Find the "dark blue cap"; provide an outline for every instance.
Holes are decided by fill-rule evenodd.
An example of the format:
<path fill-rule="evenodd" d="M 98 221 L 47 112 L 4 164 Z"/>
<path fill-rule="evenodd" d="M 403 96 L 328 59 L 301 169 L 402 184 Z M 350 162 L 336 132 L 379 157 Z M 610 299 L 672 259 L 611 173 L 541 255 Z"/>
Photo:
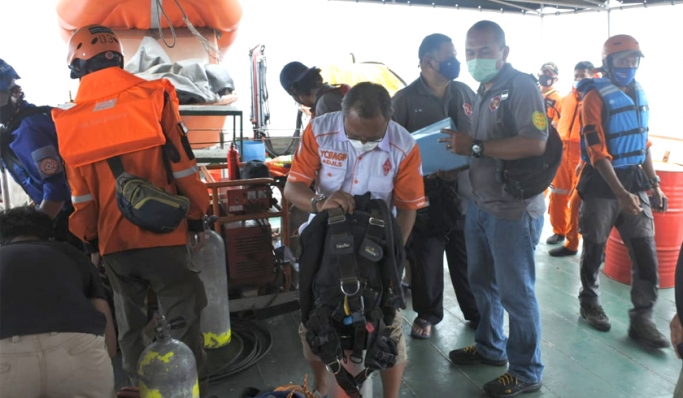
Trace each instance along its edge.
<path fill-rule="evenodd" d="M 315 69 L 315 67 L 309 68 L 300 62 L 295 61 L 287 64 L 282 70 L 280 74 L 280 81 L 282 86 L 287 92 L 291 94 L 290 90 L 293 84 L 303 79 L 304 77 L 310 70 Z"/>
<path fill-rule="evenodd" d="M 19 75 L 16 72 L 13 67 L 6 63 L 4 60 L 0 59 L 0 90 L 7 90 L 12 84 L 14 80 L 20 79 Z"/>

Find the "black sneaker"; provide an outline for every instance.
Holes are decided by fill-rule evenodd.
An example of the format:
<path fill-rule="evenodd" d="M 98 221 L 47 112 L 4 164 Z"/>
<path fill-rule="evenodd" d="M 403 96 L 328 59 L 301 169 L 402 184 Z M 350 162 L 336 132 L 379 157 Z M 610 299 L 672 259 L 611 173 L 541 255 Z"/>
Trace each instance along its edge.
<path fill-rule="evenodd" d="M 583 305 L 582 303 L 580 311 L 582 317 L 592 326 L 596 329 L 602 331 L 609 331 L 611 328 L 611 324 L 608 317 L 603 310 L 602 306 L 598 305 Z"/>
<path fill-rule="evenodd" d="M 469 346 L 462 349 L 454 350 L 449 353 L 449 357 L 453 363 L 463 365 L 470 365 L 481 364 L 493 366 L 506 366 L 508 362 L 506 359 L 498 360 L 494 360 L 488 359 L 482 356 L 478 351 L 474 345 L 473 346 Z"/>
<path fill-rule="evenodd" d="M 491 397 L 497 398 L 502 397 L 513 397 L 523 393 L 529 393 L 537 391 L 541 388 L 542 383 L 526 383 L 513 376 L 506 372 L 505 374 L 485 384 L 483 388 L 486 393 Z"/>
<path fill-rule="evenodd" d="M 669 347 L 669 342 L 663 334 L 659 332 L 654 324 L 650 322 L 644 322 L 642 323 L 632 323 L 629 328 L 628 333 L 629 337 L 650 348 L 657 349 Z"/>
<path fill-rule="evenodd" d="M 562 242 L 565 240 L 565 236 L 563 235 L 553 234 L 553 235 L 549 237 L 546 241 L 547 244 L 557 244 Z"/>
<path fill-rule="evenodd" d="M 578 253 L 577 252 L 577 251 L 569 249 L 564 246 L 556 248 L 555 248 L 551 250 L 548 252 L 550 256 L 557 257 L 572 256 Z"/>

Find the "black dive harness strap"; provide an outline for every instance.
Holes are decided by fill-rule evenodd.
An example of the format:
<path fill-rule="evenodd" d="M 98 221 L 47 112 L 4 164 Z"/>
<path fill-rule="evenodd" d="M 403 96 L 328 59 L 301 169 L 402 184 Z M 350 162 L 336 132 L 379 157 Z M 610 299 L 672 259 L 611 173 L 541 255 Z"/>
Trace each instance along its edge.
<path fill-rule="evenodd" d="M 328 343 L 324 350 L 322 344 L 319 355 L 329 371 L 333 373 L 340 387 L 352 398 L 362 398 L 360 391 L 363 384 L 374 371 L 395 365 L 396 357 L 395 352 L 385 353 L 383 345 L 370 344 L 366 356 L 366 367 L 358 374 L 354 376 L 342 364 L 340 359 L 344 358 L 340 338 L 329 322 L 331 318 L 353 329 L 353 345 L 350 357 L 352 363 L 359 364 L 363 363 L 363 353 L 368 335 L 376 338 L 372 340 L 385 342 L 389 337 L 380 308 L 374 308 L 366 319 L 365 299 L 377 300 L 376 293 L 366 288 L 368 275 L 375 263 L 383 258 L 384 252 L 381 245 L 385 230 L 385 223 L 379 210 L 373 209 L 366 233 L 360 246 L 358 256 L 354 249 L 353 235 L 349 233 L 349 228 L 346 216 L 341 208 L 329 209 L 328 228 L 331 235 L 331 267 L 338 267 L 340 278 L 340 290 L 343 295 L 343 304 L 325 318 L 325 311 L 317 311 L 309 325 L 327 329 L 322 324 L 327 322 L 328 336 L 318 339 L 322 343 Z"/>

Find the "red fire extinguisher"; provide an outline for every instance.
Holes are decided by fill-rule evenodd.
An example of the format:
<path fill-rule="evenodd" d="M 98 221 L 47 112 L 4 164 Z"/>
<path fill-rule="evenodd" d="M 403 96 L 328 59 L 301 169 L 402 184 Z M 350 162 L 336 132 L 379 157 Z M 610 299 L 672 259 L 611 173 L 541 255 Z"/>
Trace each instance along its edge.
<path fill-rule="evenodd" d="M 239 166 L 239 153 L 234 142 L 232 142 L 228 152 L 227 160 L 228 166 L 228 176 L 230 180 L 236 180 L 240 179 Z"/>

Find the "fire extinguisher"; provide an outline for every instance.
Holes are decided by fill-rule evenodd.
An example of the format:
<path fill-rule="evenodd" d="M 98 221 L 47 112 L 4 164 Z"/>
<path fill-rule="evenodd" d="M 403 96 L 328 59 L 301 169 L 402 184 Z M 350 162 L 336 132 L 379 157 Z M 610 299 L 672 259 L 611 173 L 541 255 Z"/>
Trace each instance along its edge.
<path fill-rule="evenodd" d="M 236 180 L 240 179 L 239 166 L 239 153 L 234 142 L 232 142 L 228 152 L 227 160 L 228 166 L 228 171 L 229 175 L 228 176 L 230 180 Z"/>

